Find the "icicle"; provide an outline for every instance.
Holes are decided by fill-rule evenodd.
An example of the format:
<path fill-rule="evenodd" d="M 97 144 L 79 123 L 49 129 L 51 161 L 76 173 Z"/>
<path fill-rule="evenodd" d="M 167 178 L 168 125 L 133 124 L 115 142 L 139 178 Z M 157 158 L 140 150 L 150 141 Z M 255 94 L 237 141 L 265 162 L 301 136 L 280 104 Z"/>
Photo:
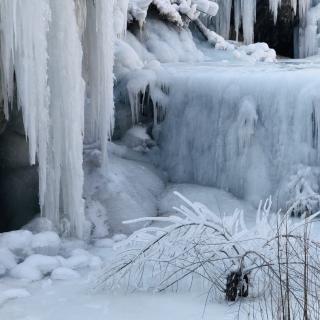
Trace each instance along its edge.
<path fill-rule="evenodd" d="M 291 7 L 293 8 L 294 14 L 295 16 L 297 12 L 298 0 L 291 0 Z"/>
<path fill-rule="evenodd" d="M 311 0 L 299 0 L 299 13 L 300 19 L 304 20 L 309 9 L 311 4 Z"/>
<path fill-rule="evenodd" d="M 127 27 L 128 14 L 128 10 L 129 0 L 116 0 L 114 4 L 114 30 L 115 34 L 119 37 L 124 37 L 126 33 Z"/>
<path fill-rule="evenodd" d="M 114 117 L 113 88 L 113 1 L 97 1 L 88 5 L 88 15 L 86 35 L 86 60 L 88 72 L 88 90 L 90 102 L 86 109 L 86 142 L 99 142 L 104 159 L 106 159 L 106 150 L 107 142 L 111 135 L 113 127 Z"/>
<path fill-rule="evenodd" d="M 82 198 L 83 178 L 82 162 L 83 140 L 83 118 L 85 87 L 82 77 L 82 51 L 79 31 L 75 13 L 75 5 L 73 0 L 51 0 L 52 20 L 49 33 L 49 84 L 51 93 L 50 114 L 51 125 L 50 132 L 50 151 L 48 159 L 48 179 L 44 211 L 45 215 L 56 224 L 60 223 L 62 217 L 68 220 L 71 229 L 70 233 L 79 237 L 83 237 L 84 217 L 84 202 Z"/>
<path fill-rule="evenodd" d="M 75 2 L 76 14 L 78 25 L 80 32 L 81 36 L 82 35 L 85 29 L 86 23 L 86 11 L 87 13 L 86 4 L 86 0 L 74 0 Z"/>
<path fill-rule="evenodd" d="M 1 87 L 4 100 L 4 111 L 6 119 L 10 118 L 9 117 L 9 103 L 13 100 L 14 88 L 14 36 L 15 22 L 16 0 L 4 0 L 0 2 L 0 11 L 1 33 L 1 68 L 2 72 L 1 77 Z"/>
<path fill-rule="evenodd" d="M 274 23 L 276 23 L 278 15 L 278 10 L 281 5 L 282 0 L 269 0 L 269 7 L 272 13 L 273 13 Z"/>
<path fill-rule="evenodd" d="M 236 41 L 240 40 L 239 39 L 239 31 L 241 23 L 241 0 L 234 0 L 234 19 L 235 25 L 236 37 Z"/>
<path fill-rule="evenodd" d="M 44 195 L 47 182 L 46 176 L 47 156 L 48 129 L 49 123 L 48 117 L 49 99 L 49 91 L 47 85 L 47 64 L 48 60 L 47 49 L 47 35 L 50 17 L 50 10 L 48 0 L 30 0 L 26 1 L 18 0 L 4 0 L 0 2 L 1 32 L 1 58 L 3 75 L 2 79 L 3 83 L 2 85 L 6 112 L 8 118 L 8 103 L 12 101 L 14 88 L 13 77 L 13 70 L 15 70 L 18 98 L 18 105 L 22 110 L 23 120 L 26 134 L 29 144 L 30 164 L 35 165 L 37 156 L 39 164 L 39 190 L 40 206 L 42 207 L 44 203 Z"/>
<path fill-rule="evenodd" d="M 254 26 L 256 18 L 256 0 L 241 0 L 242 21 L 243 29 L 244 43 L 249 44 L 253 43 L 254 39 Z"/>
<path fill-rule="evenodd" d="M 219 5 L 219 10 L 217 15 L 216 24 L 217 31 L 223 38 L 228 39 L 229 39 L 230 35 L 231 13 L 232 5 L 232 0 L 221 0 L 217 1 Z"/>

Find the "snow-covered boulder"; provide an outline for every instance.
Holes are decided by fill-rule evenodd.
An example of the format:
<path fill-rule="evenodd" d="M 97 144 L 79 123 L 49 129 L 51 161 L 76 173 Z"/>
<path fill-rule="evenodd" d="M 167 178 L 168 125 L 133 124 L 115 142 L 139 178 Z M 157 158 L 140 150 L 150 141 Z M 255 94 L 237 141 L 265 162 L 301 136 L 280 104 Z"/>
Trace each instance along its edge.
<path fill-rule="evenodd" d="M 31 281 L 38 281 L 42 279 L 43 278 L 43 274 L 36 268 L 32 266 L 26 265 L 28 264 L 21 263 L 11 270 L 10 275 L 14 278 L 26 280 Z"/>
<path fill-rule="evenodd" d="M 26 260 L 19 264 L 11 270 L 11 276 L 15 278 L 28 280 L 32 281 L 36 281 L 40 280 L 45 276 L 51 273 L 52 271 L 60 266 L 60 260 L 55 257 L 46 256 L 38 254 L 34 254 L 25 259 Z"/>
<path fill-rule="evenodd" d="M 11 251 L 16 255 L 20 257 L 24 257 L 31 253 L 31 244 L 33 236 L 31 232 L 27 230 L 19 230 L 17 231 L 13 231 L 0 234 L 0 248 L 7 248 Z"/>
<path fill-rule="evenodd" d="M 81 255 L 76 255 L 72 256 L 65 261 L 64 267 L 77 270 L 78 269 L 82 269 L 88 267 L 90 262 L 90 256 L 83 254 Z"/>
<path fill-rule="evenodd" d="M 46 231 L 37 234 L 33 236 L 31 243 L 31 247 L 33 252 L 37 254 L 40 254 L 52 256 L 56 256 L 58 253 L 60 249 L 61 243 L 61 241 L 59 237 L 56 232 L 50 231 Z"/>
<path fill-rule="evenodd" d="M 152 147 L 156 144 L 155 143 L 147 133 L 147 128 L 140 126 L 134 126 L 126 132 L 125 136 L 123 137 L 122 141 L 127 147 L 132 148 L 140 148 L 144 149 Z"/>

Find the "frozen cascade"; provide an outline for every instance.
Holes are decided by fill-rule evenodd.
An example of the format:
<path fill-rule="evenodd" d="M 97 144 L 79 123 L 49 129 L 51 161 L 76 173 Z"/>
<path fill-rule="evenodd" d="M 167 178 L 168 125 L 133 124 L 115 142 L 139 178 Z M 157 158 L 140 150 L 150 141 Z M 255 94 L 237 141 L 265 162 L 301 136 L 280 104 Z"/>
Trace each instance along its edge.
<path fill-rule="evenodd" d="M 99 142 L 104 160 L 106 157 L 106 141 L 110 138 L 113 127 L 114 117 L 113 88 L 113 3 L 112 1 L 98 1 L 94 3 L 90 1 L 87 5 L 87 28 L 85 32 L 85 51 L 87 67 L 87 88 L 89 99 L 89 103 L 86 109 L 86 128 L 85 137 L 87 143 L 95 142 Z"/>
<path fill-rule="evenodd" d="M 246 44 L 250 44 L 254 42 L 254 26 L 256 19 L 256 0 L 241 0 L 242 23 L 243 29 L 244 43 Z"/>
<path fill-rule="evenodd" d="M 85 223 L 84 212 L 84 202 L 82 198 L 83 180 L 82 160 L 84 129 L 85 85 L 83 76 L 87 76 L 87 87 L 95 89 L 90 92 L 92 104 L 86 109 L 89 122 L 93 124 L 95 142 L 99 142 L 104 155 L 106 154 L 106 144 L 111 132 L 113 120 L 113 49 L 111 44 L 113 35 L 113 1 L 99 1 L 95 3 L 94 16 L 87 14 L 87 6 L 93 2 L 84 0 L 0 0 L 0 11 L 1 29 L 0 36 L 1 96 L 4 102 L 5 116 L 9 118 L 10 107 L 17 89 L 18 106 L 22 111 L 24 126 L 29 145 L 31 164 L 39 163 L 39 199 L 42 213 L 58 226 L 70 234 L 82 237 Z M 85 37 L 86 24 L 92 27 L 93 39 L 91 62 L 83 68 L 83 52 L 81 40 Z"/>
<path fill-rule="evenodd" d="M 83 237 L 84 217 L 84 202 L 82 198 L 83 179 L 82 160 L 83 138 L 85 85 L 82 75 L 82 50 L 79 31 L 76 19 L 74 2 L 69 0 L 50 0 L 52 19 L 49 32 L 49 44 L 48 48 L 49 56 L 49 85 L 51 94 L 50 109 L 50 119 L 51 123 L 49 143 L 50 147 L 47 168 L 48 179 L 44 209 L 44 215 L 57 225 L 63 216 L 68 223 L 66 229 L 79 237 Z"/>
<path fill-rule="evenodd" d="M 162 152 L 161 162 L 174 182 L 186 182 L 219 187 L 255 204 L 272 194 L 278 205 L 285 205 L 286 199 L 281 199 L 278 192 L 282 184 L 287 182 L 290 175 L 296 173 L 296 167 L 300 164 L 311 167 L 319 165 L 320 155 L 320 145 L 319 134 L 320 118 L 319 114 L 320 102 L 318 68 L 299 68 L 282 66 L 226 67 L 205 64 L 197 67 L 174 67 L 175 72 L 168 66 L 166 72 L 170 77 L 166 84 L 170 89 L 167 113 L 160 133 L 160 144 Z"/>
<path fill-rule="evenodd" d="M 0 18 L 2 27 L 1 38 L 1 49 L 2 93 L 4 99 L 6 114 L 9 118 L 9 103 L 12 102 L 14 91 L 14 71 L 15 73 L 17 89 L 19 94 L 18 101 L 18 107 L 22 109 L 23 118 L 26 135 L 29 143 L 30 163 L 35 165 L 37 156 L 39 163 L 39 178 L 40 182 L 39 191 L 40 205 L 43 206 L 45 190 L 47 183 L 47 175 L 46 171 L 47 161 L 47 146 L 49 131 L 48 127 L 49 123 L 48 115 L 49 109 L 49 90 L 47 84 L 47 70 L 48 66 L 47 43 L 47 34 L 49 26 L 50 15 L 49 0 L 31 0 L 27 2 L 19 0 L 2 0 L 0 3 Z"/>
<path fill-rule="evenodd" d="M 300 27 L 299 34 L 299 57 L 305 57 L 314 55 L 319 54 L 320 50 L 320 31 L 319 27 L 320 23 L 320 0 L 314 0 L 311 6 L 307 12 L 304 18 L 304 25 Z"/>
<path fill-rule="evenodd" d="M 236 35 L 236 39 L 238 40 L 240 26 L 242 25 L 243 31 L 244 43 L 249 44 L 254 42 L 254 26 L 256 18 L 256 4 L 257 0 L 216 0 L 218 3 L 220 8 L 216 20 L 216 31 L 226 39 L 229 39 L 230 34 L 231 16 L 232 7 L 234 10 L 234 23 Z M 319 34 L 318 27 L 320 19 L 319 0 L 291 0 L 291 5 L 295 14 L 299 14 L 300 21 L 299 42 L 299 57 L 304 57 L 316 54 L 318 53 L 320 47 Z M 282 0 L 269 0 L 269 7 L 271 12 L 273 13 L 274 21 L 276 24 L 279 8 L 282 4 Z M 298 6 L 299 8 L 299 12 L 297 12 Z"/>

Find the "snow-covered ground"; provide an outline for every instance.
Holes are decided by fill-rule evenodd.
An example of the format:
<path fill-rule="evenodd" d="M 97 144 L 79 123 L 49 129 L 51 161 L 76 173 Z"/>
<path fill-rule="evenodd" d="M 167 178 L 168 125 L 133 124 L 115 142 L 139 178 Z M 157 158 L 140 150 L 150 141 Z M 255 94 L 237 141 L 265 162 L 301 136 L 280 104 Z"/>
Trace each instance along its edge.
<path fill-rule="evenodd" d="M 133 320 L 138 319 L 144 320 L 157 319 L 172 319 L 176 320 L 183 319 L 211 319 L 215 317 L 226 319 L 233 319 L 237 311 L 237 307 L 228 305 L 224 301 L 206 304 L 206 292 L 166 293 L 167 294 L 135 293 L 125 292 L 121 294 L 112 292 L 98 293 L 92 292 L 92 280 L 99 269 L 100 259 L 106 264 L 117 252 L 111 248 L 116 243 L 111 239 L 101 239 L 90 245 L 80 241 L 65 240 L 60 244 L 55 244 L 55 249 L 59 248 L 59 253 L 70 257 L 65 259 L 61 257 L 59 259 L 64 267 L 60 267 L 53 256 L 39 256 L 31 255 L 27 260 L 33 259 L 33 263 L 23 262 L 19 265 L 27 264 L 30 268 L 22 270 L 17 279 L 13 277 L 14 273 L 12 270 L 0 279 L 0 319 L 21 320 L 69 320 L 76 319 L 80 320 L 95 319 Z M 26 244 L 16 243 L 21 235 L 13 235 L 7 244 L 12 248 L 24 247 Z M 34 273 L 38 274 L 37 269 L 45 269 L 47 276 L 42 275 L 37 279 L 32 279 Z M 89 263 L 93 258 L 97 263 Z M 1 257 L 5 258 L 3 252 Z M 7 257 L 6 261 L 11 260 Z M 2 238 L 7 235 L 3 234 Z"/>
<path fill-rule="evenodd" d="M 244 209 L 249 222 L 254 220 L 255 210 L 249 203 L 238 200 L 226 192 L 212 188 L 194 185 L 168 183 L 165 174 L 155 168 L 150 162 L 145 141 L 149 139 L 142 127 L 136 129 L 131 138 L 127 136 L 120 144 L 109 144 L 108 170 L 96 167 L 100 155 L 89 149 L 85 152 L 87 182 L 85 192 L 88 208 L 88 217 L 95 226 L 94 231 L 89 242 L 61 238 L 55 233 L 53 225 L 46 219 L 38 218 L 26 226 L 24 230 L 0 234 L 0 300 L 0 319 L 20 320 L 101 319 L 129 320 L 138 319 L 201 319 L 204 313 L 204 319 L 211 319 L 217 316 L 222 319 L 234 318 L 237 311 L 236 306 L 231 306 L 222 301 L 206 303 L 207 292 L 199 290 L 190 292 L 157 294 L 148 292 L 98 293 L 92 291 L 93 280 L 102 265 L 106 265 L 117 253 L 117 247 L 113 248 L 116 242 L 127 237 L 117 233 L 122 232 L 130 233 L 142 225 L 122 225 L 121 221 L 146 216 L 165 216 L 177 213 L 172 208 L 181 204 L 180 200 L 172 193 L 177 190 L 193 200 L 203 202 L 212 210 L 221 214 L 231 213 L 237 208 Z"/>

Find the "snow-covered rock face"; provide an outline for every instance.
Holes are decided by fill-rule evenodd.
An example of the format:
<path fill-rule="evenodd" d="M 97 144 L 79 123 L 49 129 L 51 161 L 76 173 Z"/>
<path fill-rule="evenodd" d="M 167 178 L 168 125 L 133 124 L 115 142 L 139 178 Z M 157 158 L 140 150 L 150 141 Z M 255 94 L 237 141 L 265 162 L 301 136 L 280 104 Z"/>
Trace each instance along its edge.
<path fill-rule="evenodd" d="M 287 199 L 279 197 L 278 192 L 283 179 L 288 179 L 294 172 L 296 165 L 319 166 L 320 153 L 318 108 L 320 107 L 319 84 L 319 65 L 315 64 L 310 69 L 307 63 L 299 65 L 280 64 L 276 65 L 236 67 L 210 64 L 196 67 L 167 67 L 167 72 L 172 77 L 166 84 L 170 89 L 165 121 L 162 125 L 160 140 L 162 154 L 161 163 L 174 181 L 212 185 L 227 190 L 239 197 L 250 201 L 255 204 L 272 194 L 277 200 L 277 206 L 286 206 Z"/>
<path fill-rule="evenodd" d="M 93 225 L 92 234 L 93 238 L 102 238 L 111 233 L 122 233 L 129 234 L 144 225 L 141 224 L 133 225 L 126 225 L 122 222 L 139 217 L 157 216 L 157 203 L 158 197 L 164 189 L 164 184 L 154 168 L 146 161 L 141 154 L 126 147 L 109 144 L 109 151 L 110 149 L 108 164 L 100 168 L 92 167 L 87 161 L 85 166 L 86 178 L 86 183 L 84 192 L 87 202 L 87 215 Z M 148 147 L 143 145 L 146 141 L 147 135 L 142 128 L 131 130 L 131 136 L 123 140 L 131 146 L 139 150 Z M 89 156 L 87 152 L 85 159 Z M 129 158 L 133 159 L 136 155 L 135 161 Z"/>

